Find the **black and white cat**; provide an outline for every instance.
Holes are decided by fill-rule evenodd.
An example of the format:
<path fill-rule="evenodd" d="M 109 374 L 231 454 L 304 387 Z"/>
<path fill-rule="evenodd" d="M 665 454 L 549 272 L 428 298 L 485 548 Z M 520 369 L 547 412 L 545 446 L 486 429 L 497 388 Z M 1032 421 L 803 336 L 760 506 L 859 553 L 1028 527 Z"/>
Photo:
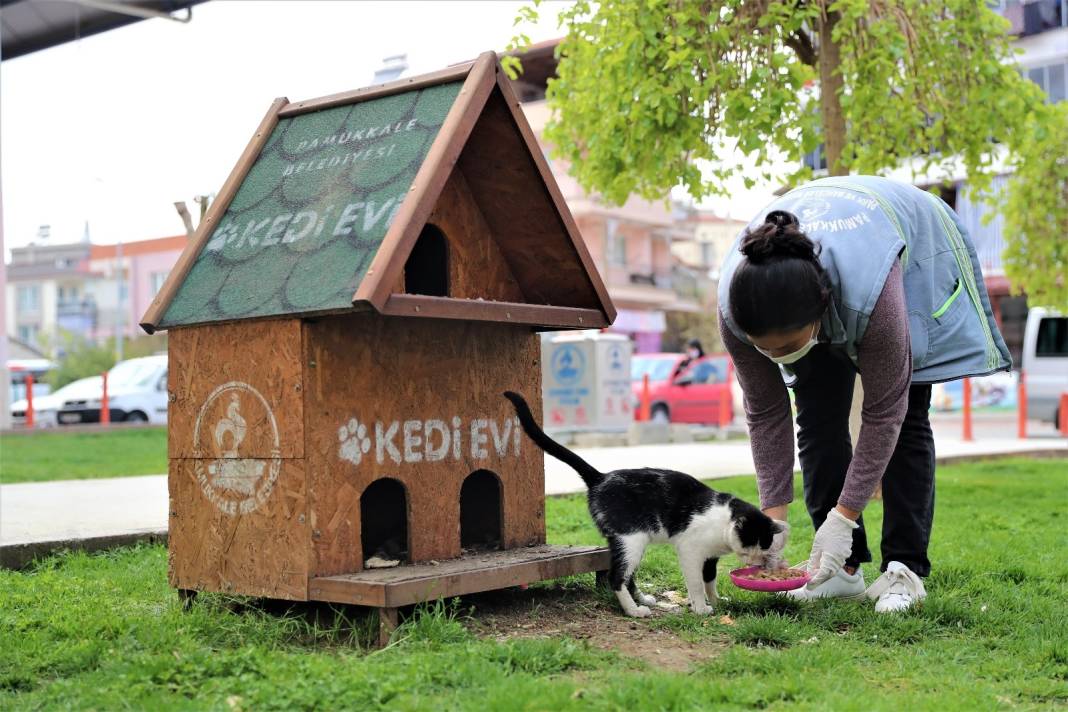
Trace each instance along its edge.
<path fill-rule="evenodd" d="M 574 468 L 588 487 L 588 507 L 597 528 L 607 539 L 611 552 L 610 583 L 625 613 L 637 617 L 649 616 L 656 598 L 640 593 L 633 577 L 648 544 L 658 542 L 670 542 L 675 546 L 693 612 L 700 614 L 710 614 L 719 597 L 716 588 L 716 569 L 719 557 L 735 553 L 748 565 L 762 565 L 775 535 L 780 532 L 780 526 L 754 506 L 732 495 L 715 491 L 689 475 L 675 471 L 648 468 L 616 470 L 608 473 L 599 472 L 573 452 L 552 439 L 538 426 L 522 396 L 506 391 L 504 396 L 512 402 L 525 432 L 545 452 Z"/>

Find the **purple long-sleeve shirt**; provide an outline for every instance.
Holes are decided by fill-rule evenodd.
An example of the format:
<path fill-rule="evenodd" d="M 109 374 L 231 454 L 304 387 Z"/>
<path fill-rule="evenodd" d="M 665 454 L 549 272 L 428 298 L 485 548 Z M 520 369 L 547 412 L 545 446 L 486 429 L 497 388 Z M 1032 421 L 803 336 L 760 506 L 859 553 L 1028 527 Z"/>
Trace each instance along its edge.
<path fill-rule="evenodd" d="M 862 511 L 875 491 L 894 450 L 906 411 L 912 372 L 912 360 L 907 311 L 900 264 L 895 264 L 874 307 L 862 341 L 857 344 L 858 368 L 864 393 L 860 432 L 838 504 L 851 510 Z M 720 313 L 720 328 L 726 347 L 734 362 L 743 394 L 762 508 L 787 504 L 793 500 L 794 432 L 790 401 L 778 366 L 752 346 L 744 343 L 731 332 Z"/>

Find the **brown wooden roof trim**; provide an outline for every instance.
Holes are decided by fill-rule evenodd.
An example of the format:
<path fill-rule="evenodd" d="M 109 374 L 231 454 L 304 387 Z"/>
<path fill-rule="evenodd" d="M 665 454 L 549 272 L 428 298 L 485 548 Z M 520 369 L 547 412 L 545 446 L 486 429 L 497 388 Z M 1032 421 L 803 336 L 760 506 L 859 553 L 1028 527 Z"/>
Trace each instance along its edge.
<path fill-rule="evenodd" d="M 600 310 L 542 305 L 425 296 L 421 295 L 393 294 L 378 311 L 384 315 L 468 320 L 473 321 L 486 321 L 548 327 L 573 328 L 605 328 L 611 324 Z"/>
<path fill-rule="evenodd" d="M 457 81 L 466 78 L 478 60 L 476 60 L 426 74 L 362 88 L 297 102 L 292 102 L 279 113 L 280 119 L 343 105 L 351 104 L 434 85 Z"/>
<path fill-rule="evenodd" d="M 495 53 L 485 52 L 479 56 L 471 68 L 456 100 L 450 109 L 433 144 L 415 177 L 407 197 L 394 219 L 364 277 L 351 301 L 368 301 L 381 312 L 390 296 L 393 286 L 402 274 L 405 260 L 430 215 L 495 84 L 497 61 Z"/>
<path fill-rule="evenodd" d="M 207 213 L 166 279 L 163 286 L 141 319 L 140 326 L 149 334 L 154 333 L 182 283 L 191 269 L 196 258 L 218 221 L 222 217 L 277 124 L 281 110 L 288 104 L 288 98 L 282 97 L 274 100 L 226 181 L 209 207 Z"/>
<path fill-rule="evenodd" d="M 597 296 L 609 326 L 616 319 L 616 311 L 603 282 L 570 211 L 533 132 L 522 111 L 520 103 L 511 86 L 511 82 L 502 71 L 497 73 L 497 84 L 501 91 L 507 106 L 527 146 L 530 156 L 537 168 L 547 191 L 554 205 L 572 245 Z"/>

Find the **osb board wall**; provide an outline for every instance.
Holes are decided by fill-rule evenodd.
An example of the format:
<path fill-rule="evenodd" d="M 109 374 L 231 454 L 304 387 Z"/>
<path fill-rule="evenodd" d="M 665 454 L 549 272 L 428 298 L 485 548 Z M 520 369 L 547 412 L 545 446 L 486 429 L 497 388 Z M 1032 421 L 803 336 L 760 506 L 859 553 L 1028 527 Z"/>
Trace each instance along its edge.
<path fill-rule="evenodd" d="M 406 485 L 409 510 L 409 549 L 412 562 L 460 556 L 460 491 L 464 478 L 478 469 L 489 469 L 501 477 L 503 492 L 503 547 L 509 548 L 544 542 L 544 481 L 542 452 L 520 433 L 511 405 L 500 395 L 505 389 L 524 393 L 535 413 L 541 410 L 539 347 L 537 336 L 528 329 L 510 325 L 426 319 L 404 319 L 367 313 L 305 322 L 305 403 L 309 517 L 313 546 L 311 575 L 329 575 L 361 571 L 360 495 L 377 478 L 392 477 Z"/>
<path fill-rule="evenodd" d="M 300 321 L 295 319 L 249 321 L 220 325 L 174 329 L 168 333 L 169 366 L 168 453 L 171 458 L 198 457 L 220 457 L 233 450 L 235 435 L 241 437 L 236 457 L 272 457 L 276 449 L 282 458 L 303 457 L 302 373 L 300 368 L 301 340 Z M 228 411 L 236 406 L 238 418 L 228 418 Z"/>
<path fill-rule="evenodd" d="M 471 195 L 470 188 L 458 166 L 449 177 L 427 222 L 438 227 L 446 236 L 448 247 L 448 296 L 453 298 L 476 299 L 522 303 L 526 300 L 500 250 L 479 208 Z M 403 276 L 394 287 L 394 293 L 405 293 Z"/>
<path fill-rule="evenodd" d="M 306 524 L 301 327 L 299 320 L 270 320 L 171 330 L 169 337 L 169 492 L 170 496 L 169 525 L 170 581 L 176 587 L 305 600 L 309 533 Z"/>
<path fill-rule="evenodd" d="M 245 460 L 262 469 L 264 478 L 276 477 L 266 499 L 251 511 L 230 515 L 220 510 L 208 497 L 201 476 L 215 464 L 204 460 L 180 459 L 171 461 L 168 481 L 170 500 L 169 535 L 169 577 L 172 587 L 295 600 L 307 600 L 309 532 L 305 522 L 305 477 L 303 460 Z M 262 486 L 257 488 L 253 497 L 265 491 Z"/>

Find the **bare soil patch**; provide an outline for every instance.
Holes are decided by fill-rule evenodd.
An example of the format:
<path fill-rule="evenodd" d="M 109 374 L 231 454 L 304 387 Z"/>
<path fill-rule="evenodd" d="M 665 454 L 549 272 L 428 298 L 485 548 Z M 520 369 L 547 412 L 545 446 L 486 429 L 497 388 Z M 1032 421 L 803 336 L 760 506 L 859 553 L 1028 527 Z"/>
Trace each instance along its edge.
<path fill-rule="evenodd" d="M 586 589 L 548 588 L 539 587 L 525 590 L 516 588 L 465 597 L 464 602 L 475 608 L 465 624 L 477 635 L 501 641 L 518 638 L 565 637 L 586 641 L 594 647 L 643 661 L 656 668 L 672 671 L 685 672 L 698 663 L 714 657 L 728 647 L 727 639 L 692 643 L 667 630 L 652 628 L 644 620 L 628 618 L 620 610 Z M 653 618 L 676 614 L 654 609 Z"/>

